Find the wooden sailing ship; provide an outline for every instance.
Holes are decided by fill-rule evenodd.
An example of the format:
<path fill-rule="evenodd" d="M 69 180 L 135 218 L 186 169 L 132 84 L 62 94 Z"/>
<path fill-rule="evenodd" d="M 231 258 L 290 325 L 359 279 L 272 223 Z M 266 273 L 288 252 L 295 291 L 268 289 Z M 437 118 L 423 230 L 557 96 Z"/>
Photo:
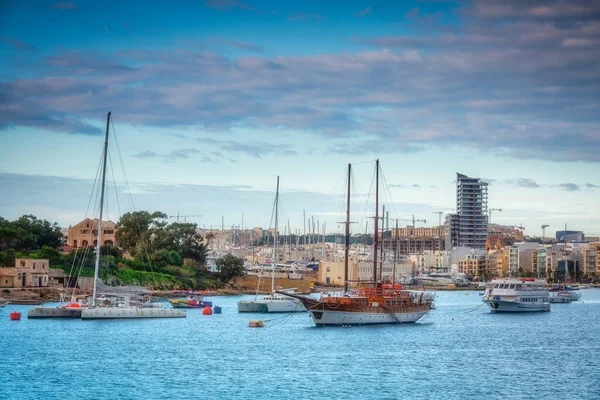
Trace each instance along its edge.
<path fill-rule="evenodd" d="M 348 269 L 348 257 L 350 242 L 350 199 L 351 177 L 351 164 L 348 165 L 348 188 L 345 241 L 344 293 L 336 295 L 323 295 L 320 300 L 308 297 L 295 295 L 282 292 L 281 293 L 298 299 L 302 302 L 317 326 L 332 325 L 394 324 L 416 322 L 431 310 L 433 305 L 433 297 L 423 291 L 417 291 L 405 290 L 402 285 L 394 284 L 383 284 L 381 276 L 377 277 L 377 257 L 379 241 L 378 223 L 379 215 L 379 159 L 376 163 L 376 204 L 373 261 L 373 280 L 369 282 L 360 282 L 359 287 L 349 290 Z"/>

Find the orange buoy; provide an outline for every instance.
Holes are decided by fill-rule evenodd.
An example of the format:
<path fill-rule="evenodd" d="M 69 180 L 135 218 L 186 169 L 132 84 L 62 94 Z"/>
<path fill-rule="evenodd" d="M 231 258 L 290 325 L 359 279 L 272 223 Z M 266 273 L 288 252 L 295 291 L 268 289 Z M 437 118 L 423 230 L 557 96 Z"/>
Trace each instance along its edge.
<path fill-rule="evenodd" d="M 253 320 L 249 322 L 249 327 L 256 328 L 261 328 L 265 326 L 263 322 L 258 320 Z"/>
<path fill-rule="evenodd" d="M 10 320 L 15 321 L 17 321 L 21 319 L 21 313 L 19 312 L 12 312 L 8 315 L 10 315 Z"/>
<path fill-rule="evenodd" d="M 202 315 L 212 315 L 212 308 L 208 306 L 206 306 L 202 311 Z"/>

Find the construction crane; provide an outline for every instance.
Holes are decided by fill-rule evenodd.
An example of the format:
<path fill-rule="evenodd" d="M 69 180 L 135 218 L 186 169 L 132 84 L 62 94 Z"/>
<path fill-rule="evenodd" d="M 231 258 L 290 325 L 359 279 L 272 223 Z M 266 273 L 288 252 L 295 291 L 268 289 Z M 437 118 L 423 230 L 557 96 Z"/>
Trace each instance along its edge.
<path fill-rule="evenodd" d="M 411 219 L 398 219 L 401 221 L 412 221 L 412 233 L 411 231 L 408 235 L 408 254 L 410 257 L 411 248 L 410 243 L 411 245 L 410 237 L 411 239 L 412 234 L 414 234 L 415 227 L 415 223 L 417 222 L 421 222 L 426 223 L 426 221 L 425 219 L 421 220 L 419 219 L 415 219 L 415 217 L 413 213 Z"/>
<path fill-rule="evenodd" d="M 503 209 L 495 208 L 491 208 L 488 210 L 489 216 L 488 221 L 488 225 L 491 224 L 491 220 L 492 214 L 493 211 L 497 211 L 501 212 L 502 210 Z"/>
<path fill-rule="evenodd" d="M 182 218 L 184 219 L 184 223 L 186 223 L 186 220 L 189 216 L 190 218 L 195 217 L 201 217 L 204 215 L 180 215 L 179 211 L 176 216 L 168 216 L 168 218 L 176 218 L 176 221 L 179 223 L 180 218 Z"/>
<path fill-rule="evenodd" d="M 545 238 L 545 229 L 551 225 L 547 225 L 545 224 L 541 226 L 541 228 L 543 232 L 542 240 L 543 239 Z"/>
<path fill-rule="evenodd" d="M 441 221 L 442 215 L 445 213 L 442 211 L 436 211 L 438 212 L 433 212 L 433 214 L 438 214 L 439 218 L 439 221 L 438 226 L 442 227 L 441 226 Z"/>
<path fill-rule="evenodd" d="M 523 230 L 524 232 L 525 228 L 521 223 L 520 226 L 512 226 L 513 229 L 517 229 L 520 230 L 520 240 L 522 240 L 524 239 L 524 235 Z"/>
<path fill-rule="evenodd" d="M 438 212 L 433 212 L 433 214 L 438 214 L 439 218 L 438 229 L 441 230 L 442 225 L 441 223 L 442 215 L 445 213 L 442 211 L 436 211 Z M 438 235 L 439 239 L 439 242 L 438 247 L 441 252 L 442 248 L 442 238 L 441 231 L 437 231 L 441 233 Z"/>

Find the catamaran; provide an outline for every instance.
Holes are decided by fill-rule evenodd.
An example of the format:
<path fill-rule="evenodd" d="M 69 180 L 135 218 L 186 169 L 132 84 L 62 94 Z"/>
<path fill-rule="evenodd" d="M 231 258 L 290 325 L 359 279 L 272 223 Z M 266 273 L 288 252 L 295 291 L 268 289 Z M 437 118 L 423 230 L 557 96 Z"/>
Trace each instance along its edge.
<path fill-rule="evenodd" d="M 404 290 L 400 284 L 384 284 L 382 276 L 377 277 L 377 257 L 379 237 L 378 225 L 379 213 L 379 159 L 376 163 L 376 202 L 374 244 L 373 259 L 373 280 L 369 282 L 358 282 L 358 288 L 350 290 L 348 276 L 348 257 L 350 245 L 350 208 L 351 164 L 348 164 L 348 185 L 345 240 L 344 271 L 344 290 L 342 294 L 324 295 L 318 300 L 308 297 L 282 292 L 278 293 L 298 299 L 304 304 L 314 322 L 317 326 L 336 325 L 390 324 L 413 323 L 419 320 L 431 310 L 433 305 L 433 297 L 423 291 L 414 291 Z"/>
<path fill-rule="evenodd" d="M 271 293 L 263 298 L 250 300 L 240 301 L 237 304 L 239 313 L 274 313 L 297 312 L 305 312 L 306 310 L 302 302 L 295 298 L 284 295 L 291 292 L 287 291 L 279 292 L 275 291 L 275 274 L 277 254 L 278 228 L 278 212 L 279 190 L 279 177 L 277 177 L 277 187 L 275 201 L 275 217 L 274 240 L 273 254 L 271 262 Z"/>

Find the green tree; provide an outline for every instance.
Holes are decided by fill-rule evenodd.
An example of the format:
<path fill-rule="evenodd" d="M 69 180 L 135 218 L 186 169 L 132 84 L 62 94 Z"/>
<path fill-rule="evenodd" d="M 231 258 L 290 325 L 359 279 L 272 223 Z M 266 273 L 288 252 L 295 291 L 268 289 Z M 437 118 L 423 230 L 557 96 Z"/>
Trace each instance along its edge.
<path fill-rule="evenodd" d="M 39 250 L 35 253 L 35 257 L 38 257 L 44 259 L 48 259 L 51 267 L 52 266 L 57 265 L 61 263 L 62 259 L 62 257 L 60 253 L 55 249 L 49 246 L 44 245 L 41 250 Z"/>
<path fill-rule="evenodd" d="M 235 277 L 240 276 L 244 276 L 246 272 L 243 259 L 236 257 L 231 254 L 227 254 L 222 258 L 216 260 L 216 264 L 219 271 L 219 275 L 220 279 L 224 282 L 228 282 Z"/>
<path fill-rule="evenodd" d="M 169 265 L 173 265 L 173 260 L 169 251 L 165 249 L 159 249 L 152 253 L 150 257 L 150 263 L 153 265 L 161 268 Z"/>
<path fill-rule="evenodd" d="M 167 223 L 163 220 L 167 218 L 167 215 L 161 212 L 150 213 L 146 211 L 135 211 L 123 215 L 118 222 L 115 236 L 122 249 L 128 251 L 133 255 L 138 256 L 144 256 L 144 254 L 150 253 L 151 239 L 156 236 L 156 231 L 162 229 Z M 155 236 L 151 236 L 154 232 Z"/>
<path fill-rule="evenodd" d="M 25 215 L 15 221 L 11 222 L 0 217 L 0 250 L 6 250 L 13 249 L 17 251 L 30 251 L 39 249 L 44 246 L 48 246 L 55 249 L 61 246 L 62 234 L 57 223 L 51 223 L 46 220 L 41 220 L 32 215 Z"/>

